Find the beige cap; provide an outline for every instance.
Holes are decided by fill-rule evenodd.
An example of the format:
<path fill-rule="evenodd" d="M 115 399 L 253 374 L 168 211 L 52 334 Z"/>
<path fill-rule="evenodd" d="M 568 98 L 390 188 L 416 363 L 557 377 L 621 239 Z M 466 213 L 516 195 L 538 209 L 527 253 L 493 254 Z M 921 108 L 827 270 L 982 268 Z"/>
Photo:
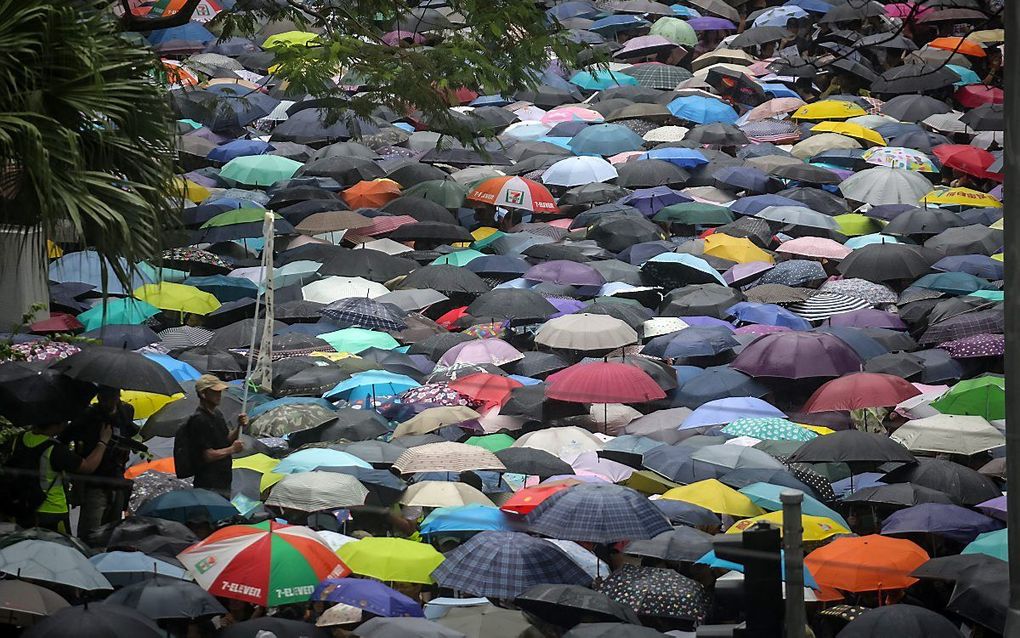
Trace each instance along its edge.
<path fill-rule="evenodd" d="M 195 381 L 195 388 L 197 392 L 201 392 L 207 390 L 221 391 L 227 389 L 229 385 L 214 375 L 210 374 L 203 374 Z"/>

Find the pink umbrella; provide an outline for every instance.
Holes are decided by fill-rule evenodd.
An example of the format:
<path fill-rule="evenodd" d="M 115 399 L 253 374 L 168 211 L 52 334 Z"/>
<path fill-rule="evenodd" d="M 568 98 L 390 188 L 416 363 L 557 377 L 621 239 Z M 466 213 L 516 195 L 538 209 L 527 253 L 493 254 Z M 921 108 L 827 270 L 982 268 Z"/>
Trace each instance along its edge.
<path fill-rule="evenodd" d="M 440 365 L 449 366 L 459 363 L 490 364 L 498 366 L 519 360 L 523 358 L 523 354 L 511 345 L 499 339 L 480 339 L 480 340 L 464 342 L 454 346 L 444 353 L 439 361 Z"/>
<path fill-rule="evenodd" d="M 774 264 L 757 261 L 738 264 L 731 267 L 723 274 L 723 278 L 726 283 L 730 285 L 738 283 L 745 283 L 754 277 L 774 268 Z"/>
<path fill-rule="evenodd" d="M 608 160 L 613 165 L 624 163 L 630 160 L 630 159 L 644 154 L 644 151 L 626 151 L 609 157 Z"/>
<path fill-rule="evenodd" d="M 803 236 L 783 242 L 776 250 L 777 252 L 816 258 L 840 260 L 848 256 L 852 251 L 841 244 L 831 239 L 819 237 Z"/>
<path fill-rule="evenodd" d="M 600 123 L 605 119 L 603 115 L 594 110 L 578 106 L 564 106 L 548 111 L 545 115 L 541 117 L 541 122 L 547 124 L 553 124 L 561 122 L 581 120 L 580 121 Z"/>
<path fill-rule="evenodd" d="M 885 10 L 888 16 L 903 19 L 910 18 L 916 21 L 932 11 L 929 7 L 919 7 L 914 3 L 906 2 L 904 3 L 894 3 L 885 5 Z"/>
<path fill-rule="evenodd" d="M 793 112 L 806 104 L 802 99 L 793 97 L 784 97 L 770 100 L 754 108 L 746 114 L 745 119 L 750 122 L 767 119 Z"/>
<path fill-rule="evenodd" d="M 665 398 L 665 393 L 648 374 L 638 367 L 626 364 L 613 362 L 594 362 L 573 365 L 547 377 L 547 398 L 578 403 L 638 403 Z"/>
<path fill-rule="evenodd" d="M 600 458 L 595 451 L 580 452 L 574 459 L 565 459 L 574 469 L 577 474 L 588 473 L 602 477 L 613 483 L 617 483 L 627 480 L 635 472 L 633 468 L 611 460 Z"/>
<path fill-rule="evenodd" d="M 413 32 L 396 30 L 389 32 L 383 35 L 381 39 L 384 43 L 390 46 L 399 46 L 402 42 L 406 42 L 416 44 L 423 44 L 426 40 L 421 34 Z"/>
<path fill-rule="evenodd" d="M 660 35 L 648 35 L 629 39 L 622 48 L 613 53 L 613 57 L 618 58 L 629 58 L 640 57 L 680 48 L 677 44 Z"/>

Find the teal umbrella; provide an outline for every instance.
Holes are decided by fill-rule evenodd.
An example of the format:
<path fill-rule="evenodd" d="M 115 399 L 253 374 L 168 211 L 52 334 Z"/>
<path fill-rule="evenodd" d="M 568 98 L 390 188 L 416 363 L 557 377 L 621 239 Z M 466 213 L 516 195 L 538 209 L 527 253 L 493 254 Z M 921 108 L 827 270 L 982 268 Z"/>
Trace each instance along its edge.
<path fill-rule="evenodd" d="M 373 347 L 385 350 L 390 350 L 401 346 L 393 337 L 386 333 L 353 327 L 317 335 L 321 339 L 325 341 L 339 352 L 347 352 L 356 354 Z"/>
<path fill-rule="evenodd" d="M 722 428 L 723 433 L 732 436 L 747 436 L 762 440 L 808 441 L 818 437 L 817 433 L 797 425 L 785 419 L 779 418 L 766 417 L 762 418 L 741 418 L 734 421 Z"/>
<path fill-rule="evenodd" d="M 981 534 L 963 549 L 962 554 L 985 554 L 1008 562 L 1007 528 Z"/>
<path fill-rule="evenodd" d="M 442 256 L 432 261 L 430 265 L 437 265 L 444 264 L 456 266 L 464 266 L 475 259 L 486 255 L 476 250 L 470 249 L 463 249 Z"/>
<path fill-rule="evenodd" d="M 771 511 L 778 511 L 782 509 L 782 504 L 780 496 L 783 491 L 791 491 L 788 487 L 761 482 L 756 482 L 738 490 L 761 508 Z M 801 509 L 804 514 L 829 518 L 849 529 L 849 525 L 841 515 L 811 496 L 804 493 Z"/>
<path fill-rule="evenodd" d="M 109 299 L 78 315 L 77 318 L 83 325 L 86 332 L 111 324 L 123 325 L 124 324 L 137 325 L 160 312 L 158 308 L 146 302 L 132 298 L 120 298 L 116 299 Z"/>
<path fill-rule="evenodd" d="M 614 73 L 610 71 L 578 71 L 570 78 L 570 82 L 585 90 L 603 90 L 617 86 L 631 85 L 635 86 L 639 84 L 637 79 L 631 76 L 621 73 Z"/>
<path fill-rule="evenodd" d="M 278 181 L 291 178 L 304 164 L 281 156 L 271 155 L 255 155 L 235 158 L 223 166 L 219 174 L 220 177 L 242 184 L 253 186 L 269 186 Z"/>

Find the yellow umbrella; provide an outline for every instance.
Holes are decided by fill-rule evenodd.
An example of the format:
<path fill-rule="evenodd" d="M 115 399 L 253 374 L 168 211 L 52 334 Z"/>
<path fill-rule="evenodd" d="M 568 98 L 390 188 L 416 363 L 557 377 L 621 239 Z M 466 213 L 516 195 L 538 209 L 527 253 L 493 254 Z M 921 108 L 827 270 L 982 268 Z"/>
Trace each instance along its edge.
<path fill-rule="evenodd" d="M 834 430 L 823 426 L 811 425 L 807 424 L 797 423 L 797 425 L 805 429 L 813 431 L 822 436 L 834 433 Z"/>
<path fill-rule="evenodd" d="M 214 311 L 220 307 L 220 302 L 211 294 L 188 285 L 164 282 L 157 284 L 145 284 L 134 291 L 133 296 L 163 310 L 174 310 L 184 313 L 190 313 L 204 315 Z"/>
<path fill-rule="evenodd" d="M 446 558 L 430 545 L 401 538 L 371 537 L 343 544 L 336 552 L 343 562 L 356 574 L 373 578 L 386 582 L 403 582 L 429 584 L 434 583 L 430 575 Z"/>
<path fill-rule="evenodd" d="M 844 120 L 854 117 L 866 115 L 866 111 L 858 105 L 853 103 L 839 100 L 824 100 L 803 106 L 795 111 L 791 117 L 795 120 L 821 121 L 828 120 Z"/>
<path fill-rule="evenodd" d="M 661 476 L 649 470 L 640 470 L 632 473 L 628 479 L 622 483 L 626 486 L 646 494 L 662 494 L 673 488 L 680 487 L 680 485 Z"/>
<path fill-rule="evenodd" d="M 134 406 L 134 418 L 138 420 L 145 419 L 153 414 L 166 405 L 179 399 L 184 398 L 184 394 L 178 393 L 171 396 L 154 393 L 130 390 L 121 390 L 121 401 Z M 93 403 L 97 402 L 94 398 Z"/>
<path fill-rule="evenodd" d="M 743 237 L 739 238 L 730 236 L 723 233 L 713 233 L 704 239 L 704 254 L 739 263 L 758 262 L 774 263 L 773 257 L 748 239 Z"/>
<path fill-rule="evenodd" d="M 62 248 L 55 243 L 48 239 L 47 240 L 47 254 L 48 258 L 55 259 L 63 256 L 64 252 Z"/>
<path fill-rule="evenodd" d="M 851 534 L 849 530 L 830 518 L 810 515 L 802 515 L 803 540 L 808 541 L 820 541 L 839 534 Z M 783 513 L 782 510 L 738 521 L 727 530 L 725 534 L 739 534 L 759 522 L 766 522 L 778 527 L 782 530 L 783 524 Z"/>
<path fill-rule="evenodd" d="M 821 133 L 836 133 L 857 139 L 863 140 L 879 146 L 886 146 L 886 141 L 880 134 L 875 131 L 854 123 L 844 122 L 825 121 L 815 125 L 811 129 L 812 132 Z"/>
<path fill-rule="evenodd" d="M 881 231 L 881 224 L 875 220 L 859 213 L 849 213 L 835 216 L 833 218 L 840 228 L 840 232 L 844 235 L 849 236 L 862 236 Z"/>
<path fill-rule="evenodd" d="M 1001 218 L 989 226 L 991 229 L 1000 230 L 1004 230 L 1004 218 Z"/>
<path fill-rule="evenodd" d="M 247 469 L 255 471 L 261 474 L 269 473 L 279 464 L 280 460 L 261 453 L 257 453 L 245 457 L 232 459 L 232 469 Z"/>
<path fill-rule="evenodd" d="M 975 31 L 966 36 L 967 40 L 984 44 L 1004 43 L 1005 39 L 1004 29 L 992 29 L 990 30 L 985 30 Z"/>
<path fill-rule="evenodd" d="M 317 44 L 318 35 L 314 33 L 301 31 L 290 31 L 270 36 L 263 43 L 263 48 L 271 48 L 279 46 L 308 46 L 312 44 Z"/>
<path fill-rule="evenodd" d="M 178 178 L 174 178 L 175 189 L 176 193 L 180 194 L 193 203 L 200 203 L 209 197 L 211 193 L 207 188 L 196 183 L 188 179 Z"/>
<path fill-rule="evenodd" d="M 992 256 L 992 258 L 1001 262 L 1004 262 L 1004 254 L 1000 253 Z"/>
<path fill-rule="evenodd" d="M 356 355 L 348 352 L 336 352 L 314 351 L 308 356 L 323 358 L 335 362 L 349 358 L 361 358 Z"/>
<path fill-rule="evenodd" d="M 495 228 L 486 226 L 482 226 L 470 232 L 472 236 L 476 241 L 484 239 L 499 231 Z"/>
<path fill-rule="evenodd" d="M 764 511 L 743 494 L 727 486 L 715 479 L 708 479 L 702 481 L 671 489 L 662 495 L 663 499 L 683 501 L 704 507 L 718 514 L 725 514 L 737 517 L 749 517 L 761 515 Z"/>
<path fill-rule="evenodd" d="M 948 206 L 990 207 L 1001 208 L 1003 204 L 992 196 L 970 188 L 959 187 L 942 190 L 937 190 L 921 199 L 921 203 Z"/>

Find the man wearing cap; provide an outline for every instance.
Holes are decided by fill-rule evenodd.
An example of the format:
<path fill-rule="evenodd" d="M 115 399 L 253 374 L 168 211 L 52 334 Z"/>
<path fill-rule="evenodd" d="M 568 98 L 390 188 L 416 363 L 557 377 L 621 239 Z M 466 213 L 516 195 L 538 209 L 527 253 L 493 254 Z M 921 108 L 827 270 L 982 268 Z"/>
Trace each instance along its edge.
<path fill-rule="evenodd" d="M 232 479 L 232 468 L 231 459 L 233 454 L 242 450 L 244 445 L 238 440 L 241 428 L 247 424 L 247 415 L 241 414 L 238 418 L 238 427 L 231 429 L 219 408 L 222 397 L 222 391 L 230 386 L 212 374 L 204 374 L 195 383 L 196 392 L 199 398 L 199 406 L 184 427 L 188 428 L 195 464 L 194 487 L 218 492 L 229 498 Z"/>

